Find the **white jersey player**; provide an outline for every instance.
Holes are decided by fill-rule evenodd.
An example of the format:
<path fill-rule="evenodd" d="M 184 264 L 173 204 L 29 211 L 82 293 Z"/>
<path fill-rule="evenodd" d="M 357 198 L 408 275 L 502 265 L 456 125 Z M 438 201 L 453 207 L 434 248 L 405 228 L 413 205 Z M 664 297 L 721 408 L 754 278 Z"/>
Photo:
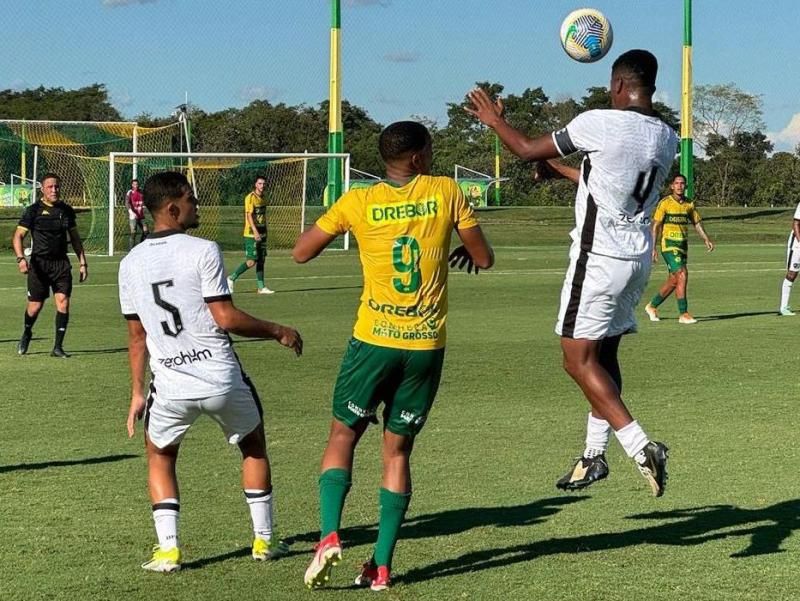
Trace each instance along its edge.
<path fill-rule="evenodd" d="M 564 169 L 578 184 L 576 200 L 576 226 L 571 235 L 570 263 L 562 290 L 556 329 L 561 338 L 565 369 L 583 391 L 593 410 L 589 414 L 585 452 L 570 471 L 556 483 L 558 487 L 567 490 L 581 489 L 609 475 L 605 454 L 612 428 L 627 454 L 634 459 L 657 497 L 663 493 L 666 482 L 667 446 L 651 441 L 621 400 L 622 379 L 616 352 L 622 335 L 636 330 L 635 309 L 648 280 L 651 258 L 650 214 L 676 154 L 678 142 L 675 132 L 655 115 L 652 105 L 657 69 L 656 57 L 644 50 L 630 50 L 613 63 L 610 82 L 611 110 L 592 110 L 578 116 L 563 129 L 532 140 L 512 127 L 502 118 L 502 101 L 492 102 L 483 90 L 475 89 L 469 94 L 473 107 L 466 110 L 494 129 L 513 153 L 527 160 L 547 160 L 579 151 L 585 153 L 580 171 Z"/>
<path fill-rule="evenodd" d="M 792 228 L 787 241 L 787 270 L 785 278 L 782 284 L 781 299 L 779 310 L 779 314 L 785 316 L 791 316 L 796 314 L 790 307 L 789 302 L 792 286 L 800 270 L 800 204 L 798 204 L 794 213 Z"/>
<path fill-rule="evenodd" d="M 135 421 L 144 416 L 150 494 L 158 542 L 152 557 L 142 568 L 167 573 L 180 569 L 181 557 L 177 533 L 179 505 L 175 465 L 181 440 L 194 421 L 204 413 L 219 423 L 229 443 L 239 445 L 243 458 L 242 480 L 253 523 L 254 537 L 252 556 L 256 559 L 276 558 L 287 553 L 287 546 L 272 533 L 273 497 L 260 402 L 255 389 L 244 372 L 232 348 L 229 332 L 244 336 L 274 339 L 301 354 L 303 341 L 294 329 L 252 317 L 233 306 L 220 250 L 215 243 L 187 235 L 185 231 L 198 226 L 197 201 L 185 176 L 167 171 L 150 177 L 144 186 L 144 202 L 155 220 L 154 234 L 132 250 L 121 263 L 119 274 L 120 307 L 128 322 L 132 396 L 127 422 L 128 435 L 133 437 Z M 152 379 L 145 399 L 145 366 L 148 355 Z"/>

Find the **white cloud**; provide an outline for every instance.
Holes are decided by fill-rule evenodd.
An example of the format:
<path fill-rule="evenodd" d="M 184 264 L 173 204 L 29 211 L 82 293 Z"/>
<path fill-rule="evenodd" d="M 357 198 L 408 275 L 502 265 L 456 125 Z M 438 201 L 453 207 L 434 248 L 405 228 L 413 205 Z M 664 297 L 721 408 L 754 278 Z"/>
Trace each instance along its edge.
<path fill-rule="evenodd" d="M 18 92 L 30 88 L 30 87 L 27 81 L 20 79 L 15 79 L 9 83 L 9 89 L 13 90 Z"/>
<path fill-rule="evenodd" d="M 121 108 L 127 108 L 134 104 L 134 98 L 130 95 L 126 89 L 115 92 L 112 94 L 111 99 L 114 106 Z"/>
<path fill-rule="evenodd" d="M 158 0 L 102 0 L 102 5 L 109 7 L 117 7 L 130 5 L 137 4 L 145 4 L 154 3 Z"/>
<path fill-rule="evenodd" d="M 796 113 L 791 118 L 788 124 L 780 132 L 769 132 L 766 136 L 773 142 L 776 151 L 785 150 L 793 150 L 800 142 L 800 113 Z"/>
<path fill-rule="evenodd" d="M 285 92 L 285 90 L 257 84 L 253 84 L 244 87 L 239 90 L 237 94 L 238 99 L 245 102 L 251 102 L 255 100 L 275 100 L 280 98 Z"/>
<path fill-rule="evenodd" d="M 411 52 L 403 51 L 391 53 L 385 55 L 384 59 L 389 62 L 400 63 L 413 63 L 419 61 L 419 55 L 415 53 Z"/>

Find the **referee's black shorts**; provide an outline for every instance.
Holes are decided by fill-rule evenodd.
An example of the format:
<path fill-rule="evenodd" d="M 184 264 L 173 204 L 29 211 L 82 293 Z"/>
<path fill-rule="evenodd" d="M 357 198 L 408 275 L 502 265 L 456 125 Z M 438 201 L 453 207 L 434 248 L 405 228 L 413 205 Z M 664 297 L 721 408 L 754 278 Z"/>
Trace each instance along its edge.
<path fill-rule="evenodd" d="M 54 259 L 31 257 L 29 265 L 27 284 L 27 295 L 29 301 L 42 302 L 49 297 L 51 288 L 54 293 L 61 293 L 68 297 L 72 294 L 72 278 L 71 265 L 68 258 Z"/>

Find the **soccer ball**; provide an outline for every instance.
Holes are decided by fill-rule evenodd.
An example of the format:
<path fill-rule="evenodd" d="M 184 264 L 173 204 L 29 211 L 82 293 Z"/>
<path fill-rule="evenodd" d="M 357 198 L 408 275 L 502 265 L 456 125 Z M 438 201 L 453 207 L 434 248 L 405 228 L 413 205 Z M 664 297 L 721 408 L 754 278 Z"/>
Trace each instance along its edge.
<path fill-rule="evenodd" d="M 583 8 L 571 12 L 562 23 L 560 33 L 561 43 L 566 53 L 574 60 L 585 63 L 590 63 L 599 60 L 605 56 L 611 47 L 613 39 L 613 33 L 611 25 L 607 18 L 598 10 L 590 8 Z"/>

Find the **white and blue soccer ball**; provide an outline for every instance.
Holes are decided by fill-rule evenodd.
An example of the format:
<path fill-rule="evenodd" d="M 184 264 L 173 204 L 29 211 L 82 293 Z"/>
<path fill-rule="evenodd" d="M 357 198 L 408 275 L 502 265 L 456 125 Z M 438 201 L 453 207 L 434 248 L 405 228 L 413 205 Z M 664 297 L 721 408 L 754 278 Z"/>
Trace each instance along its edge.
<path fill-rule="evenodd" d="M 564 20 L 561 25 L 560 36 L 561 43 L 566 53 L 574 60 L 585 63 L 590 63 L 599 60 L 605 56 L 611 47 L 613 39 L 613 32 L 610 21 L 598 10 L 591 8 L 582 8 L 571 12 Z"/>

